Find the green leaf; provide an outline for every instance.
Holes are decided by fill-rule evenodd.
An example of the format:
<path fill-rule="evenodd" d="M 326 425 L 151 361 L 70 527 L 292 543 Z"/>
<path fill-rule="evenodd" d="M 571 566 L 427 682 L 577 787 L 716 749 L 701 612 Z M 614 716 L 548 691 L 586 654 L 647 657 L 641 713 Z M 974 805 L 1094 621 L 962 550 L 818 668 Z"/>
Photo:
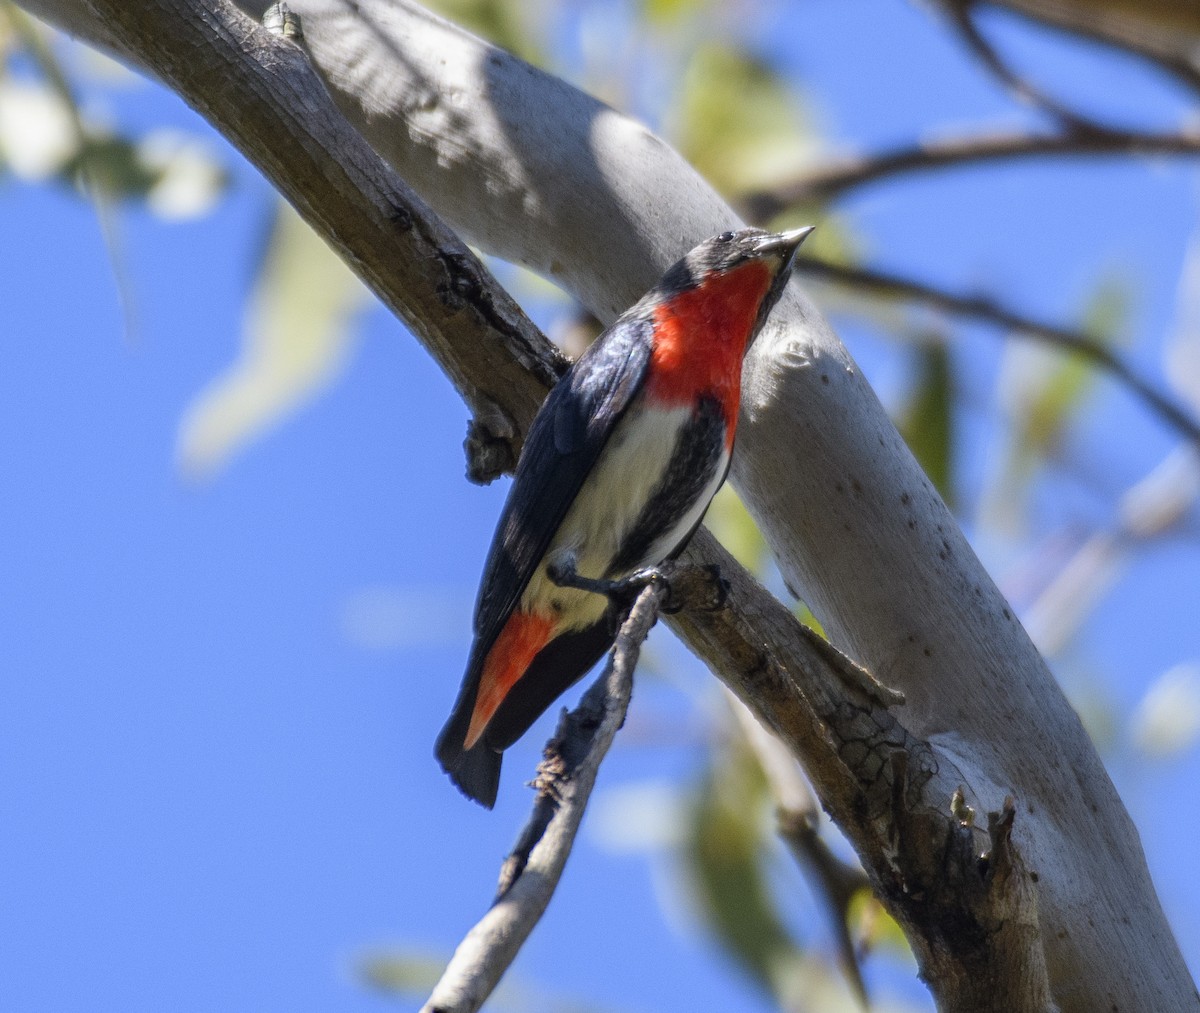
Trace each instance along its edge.
<path fill-rule="evenodd" d="M 649 25 L 666 26 L 692 16 L 705 14 L 710 6 L 709 0 L 642 0 L 640 7 L 642 16 Z"/>
<path fill-rule="evenodd" d="M 908 404 L 902 412 L 898 425 L 902 435 L 924 470 L 947 503 L 953 507 L 953 420 L 954 386 L 953 361 L 944 342 L 935 336 L 926 336 L 915 344 L 916 376 Z"/>
<path fill-rule="evenodd" d="M 863 949 L 873 952 L 883 950 L 904 958 L 912 959 L 912 951 L 901 928 L 869 889 L 863 889 L 856 892 L 848 907 L 847 920 L 852 929 L 852 935 L 861 941 Z"/>
<path fill-rule="evenodd" d="M 98 196 L 104 199 L 144 198 L 157 180 L 157 174 L 143 163 L 133 142 L 118 136 L 89 136 L 84 138 L 81 148 L 63 167 L 61 175 L 68 182 L 80 181 Z"/>
<path fill-rule="evenodd" d="M 1096 365 L 1080 356 L 1065 356 L 1041 384 L 1031 384 L 1034 390 L 1022 430 L 1027 450 L 1044 456 L 1058 445 L 1073 412 L 1079 405 L 1090 388 L 1096 375 Z M 1102 280 L 1085 305 L 1081 317 L 1081 330 L 1101 345 L 1111 346 L 1126 328 L 1130 312 L 1131 294 L 1126 283 L 1116 276 Z"/>
<path fill-rule="evenodd" d="M 230 368 L 198 395 L 186 411 L 179 433 L 179 460 L 181 468 L 192 477 L 208 477 L 227 464 L 232 455 L 275 426 L 330 385 L 340 373 L 354 337 L 352 319 L 367 302 L 367 290 L 333 252 L 290 208 L 280 202 L 249 306 L 240 355 Z"/>

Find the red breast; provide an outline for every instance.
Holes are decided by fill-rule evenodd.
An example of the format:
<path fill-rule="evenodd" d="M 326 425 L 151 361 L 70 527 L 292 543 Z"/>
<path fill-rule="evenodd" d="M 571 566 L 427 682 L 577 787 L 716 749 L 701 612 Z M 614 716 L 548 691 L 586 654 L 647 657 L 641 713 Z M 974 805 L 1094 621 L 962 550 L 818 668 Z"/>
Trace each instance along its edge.
<path fill-rule="evenodd" d="M 768 266 L 760 261 L 752 261 L 729 271 L 709 276 L 702 283 L 663 302 L 654 311 L 655 336 L 645 389 L 647 399 L 669 405 L 694 404 L 700 395 L 707 393 L 717 396 L 725 413 L 727 445 L 732 445 L 738 410 L 742 359 L 761 304 L 772 280 Z"/>

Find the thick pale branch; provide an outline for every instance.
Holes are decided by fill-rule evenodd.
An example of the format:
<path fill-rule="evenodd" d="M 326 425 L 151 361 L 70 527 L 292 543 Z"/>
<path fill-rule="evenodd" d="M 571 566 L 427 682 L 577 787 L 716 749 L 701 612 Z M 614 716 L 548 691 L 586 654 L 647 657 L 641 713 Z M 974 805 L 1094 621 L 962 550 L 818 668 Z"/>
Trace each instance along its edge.
<path fill-rule="evenodd" d="M 956 294 L 901 276 L 871 269 L 834 264 L 805 256 L 797 256 L 795 270 L 800 275 L 841 285 L 882 298 L 897 298 L 923 304 L 957 316 L 1001 327 L 1081 356 L 1104 370 L 1143 402 L 1186 440 L 1200 447 L 1200 422 L 1135 371 L 1113 351 L 1085 333 L 1036 320 L 1014 311 L 989 296 Z"/>

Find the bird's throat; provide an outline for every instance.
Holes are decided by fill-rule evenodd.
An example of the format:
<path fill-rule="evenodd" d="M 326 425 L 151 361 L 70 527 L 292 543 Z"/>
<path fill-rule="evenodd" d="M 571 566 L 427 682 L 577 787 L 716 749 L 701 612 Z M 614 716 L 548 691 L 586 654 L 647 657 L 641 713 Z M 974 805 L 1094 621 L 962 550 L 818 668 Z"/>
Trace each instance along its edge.
<path fill-rule="evenodd" d="M 703 393 L 716 396 L 722 405 L 727 425 L 726 441 L 732 443 L 739 402 L 741 367 L 747 344 L 772 277 L 767 266 L 760 262 L 752 262 L 707 279 L 701 284 L 660 304 L 655 310 L 656 333 L 645 393 L 650 401 L 666 405 L 694 404 Z"/>

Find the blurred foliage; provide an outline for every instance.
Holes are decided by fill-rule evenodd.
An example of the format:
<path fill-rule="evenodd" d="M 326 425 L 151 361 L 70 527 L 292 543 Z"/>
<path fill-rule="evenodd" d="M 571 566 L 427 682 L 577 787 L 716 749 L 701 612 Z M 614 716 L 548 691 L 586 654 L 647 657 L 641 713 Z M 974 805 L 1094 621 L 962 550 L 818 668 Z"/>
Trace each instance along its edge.
<path fill-rule="evenodd" d="M 213 381 L 188 408 L 179 431 L 179 461 L 186 474 L 204 478 L 223 466 L 235 452 L 279 423 L 322 390 L 341 372 L 355 334 L 351 322 L 368 301 L 367 289 L 334 253 L 283 201 L 279 199 L 247 313 L 240 355 L 227 372 Z"/>
<path fill-rule="evenodd" d="M 137 138 L 123 134 L 84 115 L 49 32 L 13 5 L 0 5 L 0 165 L 27 182 L 56 181 L 80 189 L 97 204 L 125 201 L 141 203 L 164 219 L 184 219 L 206 214 L 220 197 L 229 180 L 205 145 L 172 131 L 152 130 Z M 78 64 L 103 74 L 108 62 L 79 60 Z"/>
<path fill-rule="evenodd" d="M 545 53 L 541 41 L 541 31 L 550 13 L 551 5 L 543 0 L 528 0 L 519 3 L 512 0 L 430 0 L 425 6 L 440 13 L 448 19 L 467 28 L 482 37 L 535 65 L 544 65 Z"/>
<path fill-rule="evenodd" d="M 704 43 L 695 49 L 684 70 L 669 133 L 683 155 L 721 192 L 728 195 L 777 184 L 799 170 L 808 158 L 811 133 L 799 95 L 771 65 L 730 41 Z"/>
<path fill-rule="evenodd" d="M 1093 363 L 1077 355 L 1064 355 L 1053 347 L 1026 340 L 1012 342 L 1006 349 L 1006 361 L 999 380 L 999 396 L 1007 417 L 1005 453 L 991 483 L 983 511 L 983 519 L 997 530 L 1019 538 L 1028 517 L 1028 498 L 1034 478 L 1045 462 L 1057 458 L 1068 430 L 1081 411 L 1086 397 L 1097 381 L 1098 371 Z M 1081 330 L 1102 346 L 1112 346 L 1128 326 L 1132 294 L 1128 283 L 1115 275 L 1100 282 L 1081 310 Z"/>
<path fill-rule="evenodd" d="M 854 965 L 853 948 L 860 953 L 883 952 L 911 963 L 911 954 L 901 930 L 865 888 L 855 859 L 838 857 L 822 837 L 829 822 L 821 820 L 815 799 L 807 789 L 781 783 L 776 761 L 783 760 L 789 770 L 799 777 L 795 762 L 733 697 L 724 695 L 729 706 L 720 709 L 720 730 L 709 753 L 706 770 L 685 797 L 684 839 L 673 847 L 683 865 L 690 909 L 696 909 L 725 954 L 777 1007 L 790 1013 L 859 1013 L 863 986 L 855 965 L 838 969 L 842 939 L 847 940 L 847 960 Z M 780 838 L 781 805 L 788 810 L 788 820 L 811 819 L 815 832 L 803 859 L 784 848 Z M 808 880 L 816 907 L 805 897 L 788 893 L 795 868 Z M 791 930 L 786 912 L 795 923 L 797 910 L 812 928 L 812 942 L 798 940 Z M 874 1001 L 870 1009 L 897 1013 L 906 1007 Z M 824 917 L 842 922 L 819 930 Z M 854 883 L 849 893 L 830 886 Z"/>
<path fill-rule="evenodd" d="M 725 548 L 750 572 L 761 575 L 765 572 L 770 560 L 769 549 L 760 531 L 732 486 L 727 483 L 722 487 L 714 498 L 705 516 L 705 523 Z"/>
<path fill-rule="evenodd" d="M 684 20 L 708 16 L 711 12 L 711 0 L 641 0 L 639 14 L 649 28 L 660 27 L 673 27 Z"/>
<path fill-rule="evenodd" d="M 939 335 L 923 335 L 913 338 L 913 357 L 916 374 L 910 395 L 896 422 L 901 434 L 940 494 L 950 507 L 954 507 L 953 484 L 953 414 L 956 397 L 953 372 L 953 360 L 944 340 Z"/>
<path fill-rule="evenodd" d="M 912 961 L 911 950 L 901 928 L 869 890 L 864 889 L 857 892 L 851 900 L 847 914 L 847 920 L 854 929 L 854 934 L 860 941 L 860 951 L 864 957 L 872 951 L 887 951 Z"/>
<path fill-rule="evenodd" d="M 732 958 L 766 994 L 778 998 L 790 994 L 795 974 L 800 967 L 803 951 L 791 935 L 777 909 L 764 866 L 766 847 L 764 831 L 771 802 L 762 769 L 743 739 L 730 739 L 713 748 L 708 768 L 692 794 L 685 857 L 695 888 L 695 894 L 710 928 Z"/>

